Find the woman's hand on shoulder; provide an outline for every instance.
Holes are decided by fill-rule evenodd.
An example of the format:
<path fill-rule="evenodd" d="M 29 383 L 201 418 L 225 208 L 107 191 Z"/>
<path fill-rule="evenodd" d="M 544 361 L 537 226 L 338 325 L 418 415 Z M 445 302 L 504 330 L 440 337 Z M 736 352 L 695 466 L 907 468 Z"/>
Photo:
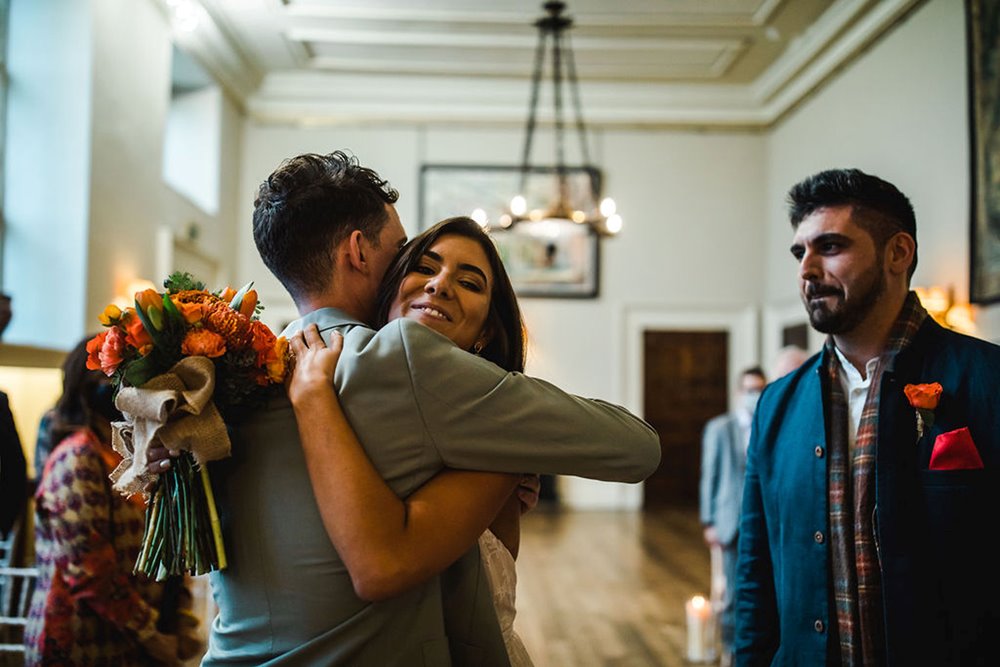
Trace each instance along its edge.
<path fill-rule="evenodd" d="M 333 378 L 343 345 L 343 336 L 337 331 L 332 331 L 329 346 L 323 341 L 316 324 L 312 324 L 304 330 L 294 335 L 289 342 L 293 357 L 292 371 L 289 375 L 287 387 L 289 398 L 293 404 L 298 404 L 319 393 L 326 397 L 333 393 Z"/>

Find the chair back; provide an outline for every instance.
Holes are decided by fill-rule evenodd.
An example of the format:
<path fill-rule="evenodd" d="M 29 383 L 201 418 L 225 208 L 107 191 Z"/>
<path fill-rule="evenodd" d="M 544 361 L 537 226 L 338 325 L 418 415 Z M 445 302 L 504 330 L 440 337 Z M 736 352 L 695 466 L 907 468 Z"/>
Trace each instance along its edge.
<path fill-rule="evenodd" d="M 0 654 L 9 653 L 24 653 L 23 635 L 31 603 L 31 599 L 39 576 L 39 569 L 34 567 L 23 568 L 0 566 Z"/>

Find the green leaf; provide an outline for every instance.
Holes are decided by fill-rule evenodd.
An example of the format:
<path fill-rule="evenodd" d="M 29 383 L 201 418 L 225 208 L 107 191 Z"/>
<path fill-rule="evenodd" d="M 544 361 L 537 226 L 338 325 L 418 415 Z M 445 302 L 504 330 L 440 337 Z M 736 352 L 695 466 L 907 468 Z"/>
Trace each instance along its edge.
<path fill-rule="evenodd" d="M 163 310 L 152 305 L 147 309 L 146 314 L 152 324 L 157 331 L 162 331 L 164 322 L 163 315 Z"/>
<path fill-rule="evenodd" d="M 161 333 L 160 329 L 154 327 L 152 322 L 147 314 L 143 312 L 141 305 L 136 300 L 135 305 L 135 311 L 145 329 L 149 334 L 153 340 L 154 346 L 162 348 L 168 345 L 168 340 Z"/>
<path fill-rule="evenodd" d="M 136 359 L 127 365 L 124 373 L 123 378 L 128 385 L 135 387 L 140 387 L 157 375 L 164 371 L 161 364 L 157 363 L 153 353 L 146 356 Z"/>
<path fill-rule="evenodd" d="M 187 290 L 203 290 L 206 288 L 204 283 L 195 279 L 189 272 L 173 272 L 169 277 L 164 280 L 163 284 L 169 294 Z"/>

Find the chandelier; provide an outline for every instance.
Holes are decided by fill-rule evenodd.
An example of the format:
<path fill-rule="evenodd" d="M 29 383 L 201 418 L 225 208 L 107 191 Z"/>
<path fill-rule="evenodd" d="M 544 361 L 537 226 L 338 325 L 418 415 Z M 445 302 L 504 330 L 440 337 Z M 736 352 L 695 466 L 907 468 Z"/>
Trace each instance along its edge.
<path fill-rule="evenodd" d="M 542 4 L 546 13 L 534 23 L 539 33 L 532 78 L 529 110 L 519 172 L 518 193 L 511 199 L 508 210 L 499 221 L 503 228 L 532 224 L 538 226 L 540 234 L 553 235 L 566 228 L 579 233 L 581 224 L 600 236 L 612 236 L 622 229 L 622 218 L 617 212 L 614 200 L 609 197 L 601 198 L 601 173 L 591 162 L 585 125 L 582 114 L 575 64 L 567 33 L 574 21 L 563 14 L 565 2 L 553 0 Z M 531 164 L 531 152 L 537 120 L 537 110 L 548 42 L 551 37 L 552 102 L 554 111 L 555 147 L 555 167 L 538 167 Z M 565 155 L 564 80 L 568 87 L 575 113 L 575 124 L 579 139 L 582 166 L 566 166 Z M 529 203 L 533 197 L 528 194 L 529 174 L 552 173 L 548 188 L 554 181 L 554 192 L 542 193 L 549 201 L 541 208 L 532 208 Z"/>

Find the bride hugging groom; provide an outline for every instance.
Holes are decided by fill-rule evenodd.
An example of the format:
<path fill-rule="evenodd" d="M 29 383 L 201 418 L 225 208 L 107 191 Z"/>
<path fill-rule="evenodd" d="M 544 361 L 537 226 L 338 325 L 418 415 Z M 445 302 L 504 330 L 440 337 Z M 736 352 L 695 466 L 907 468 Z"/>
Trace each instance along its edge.
<path fill-rule="evenodd" d="M 212 466 L 231 565 L 210 575 L 218 610 L 203 665 L 532 665 L 513 628 L 515 572 L 520 516 L 537 498 L 537 474 L 565 474 L 612 481 L 639 482 L 656 470 L 660 455 L 659 437 L 645 422 L 618 406 L 569 394 L 549 383 L 524 375 L 524 328 L 514 291 L 491 239 L 467 217 L 444 220 L 408 243 L 394 205 L 398 195 L 379 175 L 340 151 L 326 155 L 304 154 L 283 162 L 260 186 L 253 216 L 254 238 L 262 259 L 293 297 L 301 317 L 284 330 L 296 358 L 287 395 L 233 428 L 233 456 Z M 170 465 L 162 450 L 153 452 L 149 466 L 157 472 Z"/>

